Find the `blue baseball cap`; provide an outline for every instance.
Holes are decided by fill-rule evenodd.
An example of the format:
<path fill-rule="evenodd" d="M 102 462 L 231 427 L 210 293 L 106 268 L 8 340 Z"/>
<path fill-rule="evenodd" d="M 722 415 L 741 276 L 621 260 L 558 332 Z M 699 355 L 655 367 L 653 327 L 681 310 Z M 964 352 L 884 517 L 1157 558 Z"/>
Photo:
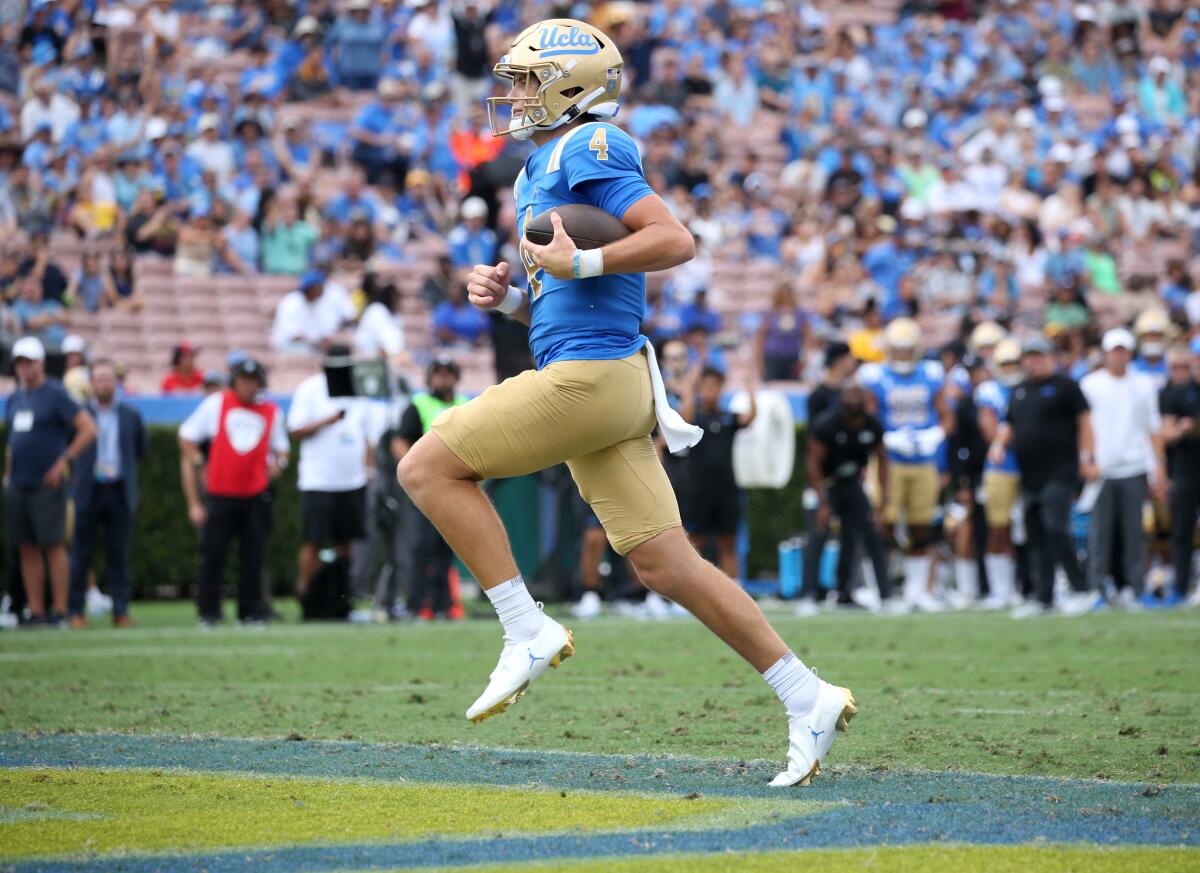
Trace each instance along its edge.
<path fill-rule="evenodd" d="M 1194 356 L 1200 356 L 1200 335 L 1192 337 L 1189 343 L 1189 351 Z"/>
<path fill-rule="evenodd" d="M 323 285 L 327 280 L 327 274 L 318 269 L 309 269 L 300 276 L 299 287 L 302 289 L 317 285 Z"/>

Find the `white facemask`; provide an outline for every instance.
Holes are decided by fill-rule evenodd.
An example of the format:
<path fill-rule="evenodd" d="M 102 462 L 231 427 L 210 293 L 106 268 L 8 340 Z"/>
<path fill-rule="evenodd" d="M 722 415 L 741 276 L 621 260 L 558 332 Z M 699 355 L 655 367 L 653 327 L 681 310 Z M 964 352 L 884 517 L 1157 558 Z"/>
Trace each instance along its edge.
<path fill-rule="evenodd" d="M 898 374 L 903 375 L 907 375 L 913 373 L 916 368 L 916 362 L 909 360 L 901 360 L 899 361 L 893 361 L 889 364 L 892 370 Z"/>
<path fill-rule="evenodd" d="M 1143 356 L 1148 359 L 1160 359 L 1164 355 L 1165 349 L 1163 343 L 1155 341 L 1141 342 L 1140 349 Z"/>

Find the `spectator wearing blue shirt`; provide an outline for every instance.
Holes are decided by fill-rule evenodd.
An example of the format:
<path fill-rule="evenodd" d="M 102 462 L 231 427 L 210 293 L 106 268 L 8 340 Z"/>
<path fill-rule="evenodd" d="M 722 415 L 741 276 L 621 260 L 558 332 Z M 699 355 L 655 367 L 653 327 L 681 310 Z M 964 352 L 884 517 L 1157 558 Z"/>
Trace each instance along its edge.
<path fill-rule="evenodd" d="M 221 230 L 216 240 L 214 266 L 217 273 L 253 276 L 258 272 L 260 249 L 259 236 L 252 223 L 252 214 L 243 209 L 235 209 L 229 222 Z"/>
<path fill-rule="evenodd" d="M 719 314 L 708 307 L 707 289 L 702 288 L 696 291 L 693 301 L 680 307 L 680 315 L 684 332 L 700 326 L 708 333 L 718 333 L 721 328 L 721 319 Z"/>
<path fill-rule="evenodd" d="M 668 341 L 680 337 L 684 329 L 682 309 L 677 305 L 657 285 L 647 289 L 647 301 L 641 330 L 656 347 Z"/>
<path fill-rule="evenodd" d="M 916 259 L 915 254 L 905 246 L 898 244 L 895 236 L 887 236 L 870 248 L 862 257 L 862 265 L 869 275 L 884 291 L 882 311 L 885 319 L 890 319 L 899 313 L 901 306 L 899 291 L 900 280 L 910 272 Z"/>
<path fill-rule="evenodd" d="M 45 349 L 37 337 L 25 336 L 13 346 L 14 370 L 19 386 L 5 404 L 5 422 L 8 439 L 4 478 L 4 502 L 9 544 L 18 548 L 27 602 L 34 623 L 59 625 L 67 612 L 69 572 L 66 533 L 68 471 L 95 439 L 96 431 L 93 419 L 72 400 L 59 380 L 47 378 L 44 367 Z M 44 588 L 48 568 L 53 610 L 48 613 Z"/>
<path fill-rule="evenodd" d="M 21 158 L 21 163 L 32 170 L 42 172 L 48 167 L 55 152 L 55 148 L 51 140 L 52 134 L 51 124 L 45 123 L 40 125 L 35 131 L 33 139 L 26 145 Z"/>
<path fill-rule="evenodd" d="M 273 151 L 264 137 L 266 126 L 263 120 L 253 113 L 243 109 L 236 114 L 234 119 L 235 137 L 231 144 L 233 151 L 235 166 L 239 169 L 247 169 L 249 156 L 253 154 L 257 156 L 256 165 L 267 167 L 274 171 L 278 171 L 278 165 Z"/>
<path fill-rule="evenodd" d="M 107 83 L 105 72 L 96 66 L 93 49 L 90 43 L 85 41 L 78 44 L 73 53 L 72 65 L 64 71 L 59 81 L 60 88 L 82 105 L 95 99 L 106 91 Z"/>
<path fill-rule="evenodd" d="M 395 79 L 384 79 L 379 86 L 379 99 L 365 106 L 354 119 L 348 134 L 353 143 L 353 161 L 363 168 L 369 184 L 377 184 L 386 172 L 390 172 L 396 184 L 406 177 L 410 157 L 408 149 L 401 150 L 400 135 L 405 131 L 402 122 L 405 85 Z"/>
<path fill-rule="evenodd" d="M 232 13 L 226 21 L 225 40 L 233 50 L 246 49 L 261 44 L 268 21 L 264 10 L 256 0 L 237 0 Z"/>
<path fill-rule="evenodd" d="M 484 200 L 478 197 L 469 197 L 463 203 L 461 210 L 462 222 L 451 231 L 447 238 L 452 263 L 455 268 L 470 268 L 477 264 L 490 264 L 496 261 L 498 242 L 495 232 L 485 225 L 489 210 Z"/>
<path fill-rule="evenodd" d="M 67 315 L 63 305 L 57 301 L 45 299 L 43 295 L 42 283 L 36 275 L 30 273 L 19 281 L 19 296 L 12 306 L 12 312 L 21 331 L 37 338 L 44 345 L 57 349 L 66 335 L 65 326 Z"/>
<path fill-rule="evenodd" d="M 284 181 L 300 180 L 308 180 L 318 167 L 318 154 L 312 143 L 311 136 L 304 122 L 294 117 L 287 117 L 282 120 L 279 126 L 280 133 L 272 143 L 274 155 Z"/>
<path fill-rule="evenodd" d="M 256 93 L 267 99 L 274 99 L 282 92 L 286 79 L 281 70 L 273 63 L 265 45 L 259 43 L 251 48 L 251 66 L 244 71 L 240 78 L 240 93 L 244 95 Z"/>
<path fill-rule="evenodd" d="M 32 0 L 19 37 L 19 48 L 23 51 L 27 48 L 37 49 L 44 47 L 53 51 L 52 60 L 56 63 L 61 61 L 62 53 L 72 28 L 70 17 L 52 0 Z"/>
<path fill-rule="evenodd" d="M 169 201 L 179 201 L 187 198 L 201 186 L 201 171 L 196 162 L 189 156 L 185 156 L 181 148 L 177 143 L 171 142 L 164 146 L 159 157 L 159 165 L 156 179 L 162 188 L 165 199 Z"/>
<path fill-rule="evenodd" d="M 123 214 L 129 212 L 140 190 L 153 187 L 154 181 L 145 163 L 136 153 L 127 151 L 120 155 L 117 162 L 117 170 L 112 178 L 116 201 Z"/>
<path fill-rule="evenodd" d="M 383 70 L 384 50 L 387 40 L 387 29 L 381 18 L 372 16 L 372 0 L 349 0 L 346 6 L 346 14 L 339 17 L 328 35 L 327 40 L 336 72 L 341 85 L 351 90 L 362 91 L 376 88 Z"/>
<path fill-rule="evenodd" d="M 323 211 L 325 215 L 344 225 L 348 223 L 357 214 L 365 215 L 372 225 L 378 220 L 378 211 L 375 199 L 365 189 L 365 176 L 360 168 L 350 168 L 342 174 L 340 191 L 327 202 Z"/>
<path fill-rule="evenodd" d="M 295 71 L 314 46 L 323 48 L 321 36 L 321 23 L 314 15 L 306 14 L 299 19 L 292 32 L 291 39 L 280 47 L 275 58 L 275 64 L 284 80 L 289 80 Z"/>
<path fill-rule="evenodd" d="M 490 321 L 486 313 L 470 304 L 467 299 L 466 284 L 461 281 L 456 281 L 449 287 L 447 298 L 435 307 L 432 316 L 432 323 L 437 342 L 441 345 L 451 345 L 465 343 L 476 345 L 482 344 L 489 335 Z"/>
<path fill-rule="evenodd" d="M 396 197 L 394 204 L 399 220 L 408 223 L 412 235 L 425 236 L 437 233 L 442 224 L 443 207 L 433 186 L 433 178 L 428 170 L 419 167 L 410 170 L 405 180 L 404 192 Z"/>

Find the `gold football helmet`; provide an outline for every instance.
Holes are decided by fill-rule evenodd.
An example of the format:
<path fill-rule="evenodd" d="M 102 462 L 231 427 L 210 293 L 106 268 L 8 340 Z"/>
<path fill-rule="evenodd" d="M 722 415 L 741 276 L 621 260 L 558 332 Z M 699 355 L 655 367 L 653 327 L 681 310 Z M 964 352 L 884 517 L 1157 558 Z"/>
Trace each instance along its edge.
<path fill-rule="evenodd" d="M 916 321 L 904 317 L 895 319 L 888 324 L 884 332 L 884 343 L 888 364 L 896 373 L 905 374 L 914 372 L 923 352 L 921 344 L 921 330 Z"/>
<path fill-rule="evenodd" d="M 500 58 L 493 71 L 496 77 L 512 81 L 511 95 L 487 98 L 489 125 L 494 136 L 509 135 L 521 140 L 529 139 L 535 130 L 552 130 L 585 114 L 611 119 L 617 113 L 623 66 L 622 57 L 610 38 L 599 29 L 585 22 L 571 19 L 550 19 L 531 26 L 517 36 L 507 53 Z M 500 107 L 508 107 L 511 114 L 505 123 L 501 118 Z"/>
<path fill-rule="evenodd" d="M 1021 348 L 1018 341 L 1010 337 L 1006 337 L 996 344 L 993 354 L 993 368 L 995 377 L 998 382 L 1012 388 L 1022 380 L 1021 359 Z"/>
<path fill-rule="evenodd" d="M 981 350 L 989 348 L 993 349 L 1006 337 L 1006 333 L 1000 325 L 993 321 L 985 321 L 975 327 L 970 337 L 969 346 L 971 350 L 977 354 L 981 353 Z"/>

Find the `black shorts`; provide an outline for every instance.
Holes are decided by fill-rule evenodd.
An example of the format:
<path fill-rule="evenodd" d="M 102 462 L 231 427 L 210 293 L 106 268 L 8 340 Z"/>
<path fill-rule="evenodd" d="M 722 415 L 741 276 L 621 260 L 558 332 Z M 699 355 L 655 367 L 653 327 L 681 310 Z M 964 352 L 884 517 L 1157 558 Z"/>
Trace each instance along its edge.
<path fill-rule="evenodd" d="M 301 491 L 302 505 L 302 524 L 301 537 L 303 542 L 322 544 L 344 543 L 365 537 L 366 488 L 341 492 Z"/>
<path fill-rule="evenodd" d="M 5 513 L 10 544 L 47 546 L 65 543 L 68 506 L 67 490 L 64 484 L 57 489 L 38 486 L 28 488 L 9 486 L 5 491 Z"/>
<path fill-rule="evenodd" d="M 741 498 L 739 489 L 733 483 L 720 486 L 706 485 L 698 488 L 694 482 L 685 501 L 683 516 L 684 526 L 688 533 L 701 536 L 715 535 L 719 536 L 736 535 L 741 517 Z"/>

